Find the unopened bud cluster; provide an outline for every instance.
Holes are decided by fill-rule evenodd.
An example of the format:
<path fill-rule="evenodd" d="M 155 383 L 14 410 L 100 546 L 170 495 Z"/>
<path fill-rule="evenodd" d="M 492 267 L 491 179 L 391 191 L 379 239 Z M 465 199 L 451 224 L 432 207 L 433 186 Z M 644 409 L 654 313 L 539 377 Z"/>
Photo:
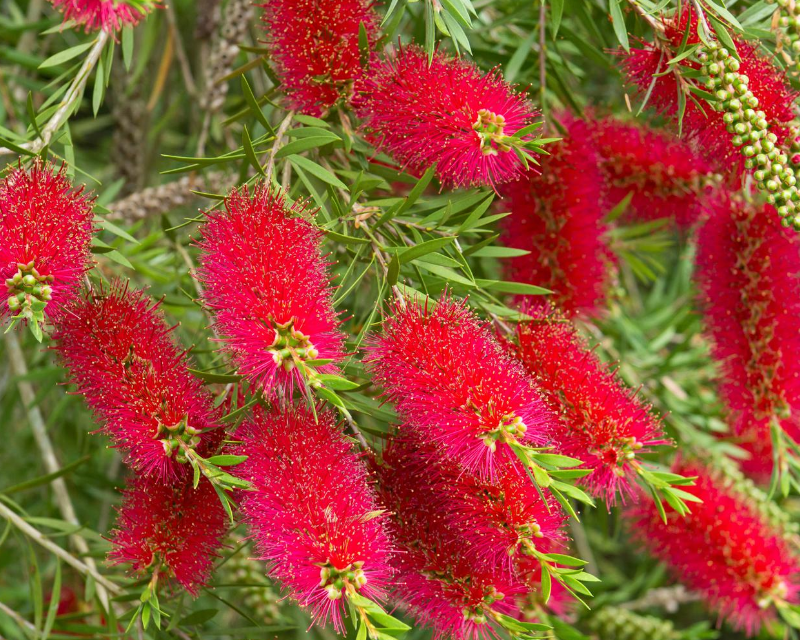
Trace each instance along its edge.
<path fill-rule="evenodd" d="M 284 370 L 288 372 L 294 369 L 296 360 L 304 361 L 317 359 L 319 352 L 311 342 L 310 337 L 294 327 L 294 318 L 283 324 L 274 323 L 275 339 L 269 349 L 274 361 L 277 366 L 283 366 Z"/>
<path fill-rule="evenodd" d="M 746 75 L 739 73 L 740 63 L 726 48 L 713 42 L 704 46 L 698 54 L 704 76 L 708 76 L 706 85 L 716 98 L 715 108 L 724 112 L 723 119 L 729 133 L 733 135 L 731 141 L 745 157 L 745 167 L 752 171 L 758 187 L 766 196 L 767 201 L 775 206 L 785 226 L 792 226 L 800 231 L 800 194 L 796 186 L 797 178 L 795 171 L 800 169 L 800 164 L 795 164 L 793 155 L 791 164 L 787 155 L 777 144 L 777 136 L 768 130 L 768 123 L 765 113 L 759 109 L 759 100 L 748 87 L 749 79 Z"/>
<path fill-rule="evenodd" d="M 783 56 L 795 71 L 800 71 L 800 15 L 795 0 L 777 0 L 779 6 L 780 17 L 779 24 L 782 29 L 779 39 L 782 43 L 782 49 Z M 768 4 L 773 4 L 775 0 L 767 0 Z"/>
<path fill-rule="evenodd" d="M 518 416 L 511 414 L 503 417 L 498 425 L 493 429 L 483 434 L 481 438 L 486 445 L 492 452 L 496 451 L 497 441 L 508 442 L 512 442 L 527 432 L 527 427 L 522 419 Z"/>
<path fill-rule="evenodd" d="M 465 607 L 462 611 L 465 620 L 470 621 L 476 624 L 486 624 L 488 620 L 486 611 L 491 612 L 491 607 L 495 602 L 503 600 L 506 595 L 492 587 L 488 589 L 483 598 L 483 605 L 479 608 L 471 608 Z"/>
<path fill-rule="evenodd" d="M 194 449 L 201 441 L 198 430 L 188 424 L 188 418 L 185 418 L 175 424 L 169 426 L 159 422 L 158 427 L 157 437 L 162 437 L 162 443 L 165 452 L 168 457 L 175 455 L 175 460 L 180 463 L 185 463 L 189 460 L 186 455 L 186 449 Z"/>
<path fill-rule="evenodd" d="M 357 591 L 367 584 L 367 578 L 363 570 L 364 561 L 357 561 L 341 570 L 337 569 L 329 562 L 321 567 L 320 572 L 320 586 L 325 589 L 330 600 L 337 600 L 341 599 L 346 591 L 353 589 Z"/>
<path fill-rule="evenodd" d="M 24 317 L 33 320 L 41 320 L 43 310 L 52 297 L 52 288 L 50 284 L 53 280 L 53 276 L 42 276 L 34 266 L 34 260 L 26 264 L 17 263 L 17 271 L 12 278 L 5 279 L 8 295 L 7 304 L 10 311 L 20 317 Z"/>

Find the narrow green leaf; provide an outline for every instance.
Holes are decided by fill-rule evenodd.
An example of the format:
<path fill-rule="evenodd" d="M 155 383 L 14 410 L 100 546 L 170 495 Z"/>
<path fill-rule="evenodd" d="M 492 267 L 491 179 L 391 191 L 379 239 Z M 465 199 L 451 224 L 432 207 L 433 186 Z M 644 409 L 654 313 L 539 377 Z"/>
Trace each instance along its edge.
<path fill-rule="evenodd" d="M 627 53 L 630 49 L 627 28 L 622 10 L 620 6 L 622 0 L 609 0 L 609 9 L 612 21 L 613 28 L 618 40 Z"/>
<path fill-rule="evenodd" d="M 73 59 L 77 57 L 92 47 L 96 43 L 92 40 L 91 42 L 80 44 L 61 51 L 51 56 L 39 65 L 39 70 L 56 66 Z"/>
<path fill-rule="evenodd" d="M 341 189 L 347 190 L 347 186 L 330 171 L 305 157 L 297 155 L 291 155 L 287 158 L 292 164 L 299 167 L 326 183 Z"/>

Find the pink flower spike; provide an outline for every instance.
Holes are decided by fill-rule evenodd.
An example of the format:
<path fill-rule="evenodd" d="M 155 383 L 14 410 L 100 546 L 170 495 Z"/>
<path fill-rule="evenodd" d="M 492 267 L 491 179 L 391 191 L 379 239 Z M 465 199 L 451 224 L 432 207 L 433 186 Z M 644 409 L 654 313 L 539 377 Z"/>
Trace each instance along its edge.
<path fill-rule="evenodd" d="M 735 627 L 754 637 L 762 626 L 776 620 L 776 606 L 798 603 L 800 564 L 789 543 L 753 506 L 751 497 L 740 495 L 712 470 L 697 463 L 680 463 L 672 470 L 686 476 L 698 476 L 695 485 L 681 488 L 701 499 L 701 503 L 691 503 L 691 512 L 683 516 L 676 513 L 664 502 L 668 522 L 663 521 L 654 503 L 644 500 L 626 512 L 630 531 L 636 540 L 664 563 L 688 589 L 700 593 L 707 607 Z"/>
<path fill-rule="evenodd" d="M 281 88 L 285 91 L 289 108 L 315 116 L 323 116 L 339 102 L 349 103 L 363 88 L 363 70 L 360 58 L 359 37 L 360 25 L 364 25 L 369 45 L 372 49 L 379 35 L 379 18 L 370 0 L 270 0 L 263 4 L 263 22 L 270 51 L 270 58 L 281 81 Z"/>
<path fill-rule="evenodd" d="M 519 363 L 505 353 L 487 326 L 462 302 L 445 296 L 438 303 L 409 301 L 404 305 L 396 304 L 392 315 L 384 321 L 382 332 L 368 340 L 366 361 L 376 383 L 385 389 L 386 395 L 413 429 L 440 447 L 445 457 L 456 461 L 469 471 L 483 478 L 495 478 L 500 461 L 517 461 L 511 444 L 538 446 L 546 444 L 553 421 L 533 383 Z"/>
<path fill-rule="evenodd" d="M 199 280 L 204 287 L 203 301 L 215 315 L 217 327 L 224 340 L 224 348 L 231 356 L 239 372 L 268 395 L 276 393 L 291 393 L 292 389 L 303 384 L 302 368 L 306 361 L 320 359 L 342 360 L 343 354 L 343 336 L 339 329 L 326 262 L 320 252 L 321 232 L 301 216 L 302 205 L 295 204 L 287 211 L 283 195 L 272 193 L 263 183 L 253 189 L 252 195 L 247 187 L 232 191 L 226 200 L 225 212 L 208 212 L 208 221 L 201 227 Z M 334 373 L 337 366 L 330 364 L 315 368 L 319 373 Z"/>
<path fill-rule="evenodd" d="M 363 98 L 355 102 L 357 112 L 364 121 L 364 130 L 380 151 L 384 151 L 417 176 L 436 163 L 439 180 L 447 187 L 495 185 L 517 179 L 527 167 L 513 150 L 525 142 L 536 138 L 531 132 L 511 141 L 511 136 L 533 123 L 538 114 L 522 93 L 516 93 L 502 78 L 496 69 L 484 75 L 470 62 L 436 52 L 430 64 L 424 49 L 410 44 L 382 59 L 372 60 Z"/>
<path fill-rule="evenodd" d="M 157 478 L 140 476 L 132 479 L 126 488 L 111 541 L 113 547 L 108 556 L 111 562 L 130 564 L 133 573 L 140 576 L 154 572 L 169 579 L 173 579 L 195 597 L 209 578 L 216 553 L 227 530 L 227 515 L 211 483 L 202 477 L 197 489 L 193 488 L 190 475 L 170 485 Z"/>
<path fill-rule="evenodd" d="M 310 409 L 290 407 L 269 412 L 256 408 L 252 421 L 243 425 L 236 435 L 243 442 L 236 452 L 249 457 L 235 469 L 238 475 L 252 484 L 252 490 L 242 493 L 240 506 L 261 556 L 269 564 L 271 576 L 279 580 L 299 604 L 310 609 L 315 623 L 324 624 L 331 619 L 336 630 L 342 632 L 348 594 L 353 593 L 378 601 L 383 600 L 392 575 L 388 562 L 391 551 L 385 531 L 386 516 L 377 503 L 366 468 L 348 439 L 336 425 L 333 414 L 324 412 L 314 415 Z"/>
<path fill-rule="evenodd" d="M 83 188 L 75 190 L 67 177 L 64 169 L 57 171 L 49 164 L 43 164 L 37 158 L 30 170 L 15 168 L 0 184 L 0 276 L 5 281 L 6 295 L 0 308 L 0 324 L 11 316 L 24 318 L 39 340 L 42 336 L 39 324 L 47 320 L 57 324 L 65 313 L 65 309 L 77 294 L 81 280 L 91 265 L 91 241 L 93 233 L 93 198 L 83 193 Z"/>
<path fill-rule="evenodd" d="M 127 284 L 117 281 L 108 288 L 90 292 L 73 304 L 55 333 L 56 348 L 74 383 L 102 425 L 101 429 L 125 455 L 127 464 L 140 473 L 170 483 L 187 475 L 189 467 L 185 457 L 193 452 L 203 457 L 216 452 L 224 435 L 211 395 L 189 371 L 187 353 L 178 345 L 162 315 L 142 291 L 130 290 Z"/>
<path fill-rule="evenodd" d="M 78 24 L 84 26 L 86 31 L 99 31 L 116 32 L 126 26 L 134 26 L 155 7 L 160 6 L 156 0 L 49 0 L 54 7 L 63 13 L 65 21 L 73 20 Z"/>

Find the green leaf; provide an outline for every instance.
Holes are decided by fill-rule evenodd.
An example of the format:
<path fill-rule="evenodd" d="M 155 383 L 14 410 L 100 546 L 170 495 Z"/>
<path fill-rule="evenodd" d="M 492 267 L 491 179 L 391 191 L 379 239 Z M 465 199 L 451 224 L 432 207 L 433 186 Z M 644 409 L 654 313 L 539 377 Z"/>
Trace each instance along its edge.
<path fill-rule="evenodd" d="M 589 563 L 581 559 L 566 555 L 555 553 L 550 553 L 543 556 L 547 559 L 553 562 L 571 567 L 581 567 L 586 565 Z"/>
<path fill-rule="evenodd" d="M 98 60 L 93 90 L 92 102 L 93 114 L 96 118 L 105 94 L 105 79 L 104 62 L 102 58 Z"/>
<path fill-rule="evenodd" d="M 51 56 L 39 65 L 38 69 L 44 69 L 56 66 L 73 59 L 80 55 L 92 47 L 96 43 L 92 40 L 91 42 L 80 44 L 61 51 Z"/>
<path fill-rule="evenodd" d="M 221 455 L 216 455 L 206 459 L 206 462 L 214 465 L 223 466 L 233 466 L 238 465 L 247 460 L 248 456 L 246 455 L 238 455 L 225 454 Z"/>
<path fill-rule="evenodd" d="M 322 181 L 335 187 L 342 189 L 347 190 L 347 186 L 330 171 L 305 157 L 297 155 L 291 155 L 287 158 L 293 165 L 297 166 L 311 174 Z"/>
<path fill-rule="evenodd" d="M 388 265 L 387 270 L 387 281 L 390 286 L 394 286 L 398 281 L 400 266 L 400 261 L 398 255 L 394 255 Z"/>
<path fill-rule="evenodd" d="M 244 97 L 250 109 L 269 134 L 274 136 L 275 133 L 271 125 L 258 103 L 244 73 L 241 77 L 241 86 Z"/>
<path fill-rule="evenodd" d="M 288 143 L 279 150 L 276 154 L 276 158 L 283 158 L 288 156 L 294 154 L 311 149 L 321 147 L 334 141 L 330 136 L 312 136 L 314 137 L 301 138 Z"/>
<path fill-rule="evenodd" d="M 533 44 L 536 41 L 537 33 L 534 29 L 520 44 L 506 66 L 504 76 L 505 80 L 510 83 L 513 83 L 530 52 Z"/>
<path fill-rule="evenodd" d="M 247 127 L 244 125 L 242 133 L 242 142 L 245 155 L 250 163 L 262 176 L 266 175 L 258 159 L 251 140 Z"/>
<path fill-rule="evenodd" d="M 51 597 L 43 629 L 41 635 L 41 640 L 46 640 L 49 636 L 56 618 L 61 594 L 61 561 L 56 556 L 56 566 L 53 584 L 51 590 Z"/>
<path fill-rule="evenodd" d="M 550 0 L 551 17 L 550 22 L 552 37 L 555 40 L 557 34 L 560 26 L 564 10 L 565 0 Z"/>
<path fill-rule="evenodd" d="M 242 376 L 235 374 L 219 374 L 211 372 L 206 372 L 190 368 L 189 371 L 195 376 L 208 383 L 215 383 L 222 384 L 235 383 L 242 380 Z"/>
<path fill-rule="evenodd" d="M 337 375 L 329 374 L 318 374 L 317 378 L 327 387 L 337 391 L 347 391 L 355 389 L 361 386 L 357 383 L 351 381 L 346 378 Z"/>
<path fill-rule="evenodd" d="M 401 251 L 397 254 L 401 264 L 406 264 L 436 251 L 452 243 L 456 237 L 442 237 L 423 242 L 413 247 Z"/>
<path fill-rule="evenodd" d="M 126 71 L 129 71 L 131 65 L 134 46 L 134 32 L 132 27 L 128 25 L 122 28 L 122 51 L 124 64 Z"/>
<path fill-rule="evenodd" d="M 0 490 L 0 494 L 8 495 L 48 484 L 57 478 L 64 476 L 91 459 L 91 455 L 86 455 L 62 467 L 56 471 L 45 475 L 16 484 L 4 489 Z"/>
<path fill-rule="evenodd" d="M 627 27 L 625 21 L 623 13 L 620 6 L 622 0 L 609 0 L 609 9 L 612 21 L 613 28 L 618 40 L 627 53 L 630 51 Z"/>

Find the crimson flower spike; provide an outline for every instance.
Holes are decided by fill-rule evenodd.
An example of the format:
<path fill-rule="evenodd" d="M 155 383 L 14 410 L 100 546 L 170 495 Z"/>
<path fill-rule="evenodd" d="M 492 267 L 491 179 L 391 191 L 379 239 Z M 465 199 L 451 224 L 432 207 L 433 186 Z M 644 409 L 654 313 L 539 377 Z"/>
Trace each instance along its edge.
<path fill-rule="evenodd" d="M 548 146 L 549 155 L 541 157 L 539 171 L 529 170 L 521 179 L 502 186 L 503 203 L 512 213 L 502 221 L 504 245 L 529 252 L 505 262 L 507 279 L 540 286 L 554 291 L 551 297 L 567 314 L 596 317 L 602 312 L 616 259 L 609 246 L 606 236 L 609 228 L 602 222 L 606 211 L 604 205 L 605 179 L 601 169 L 601 160 L 587 123 L 567 115 L 560 117 L 567 131 L 564 139 Z"/>
<path fill-rule="evenodd" d="M 343 358 L 343 337 L 334 307 L 327 264 L 321 253 L 321 232 L 300 215 L 304 206 L 296 203 L 287 210 L 283 194 L 273 194 L 265 184 L 259 184 L 250 192 L 247 186 L 232 191 L 226 199 L 224 212 L 207 212 L 208 221 L 200 228 L 200 267 L 196 275 L 204 288 L 203 301 L 214 314 L 216 327 L 223 339 L 223 348 L 231 357 L 239 372 L 269 396 L 290 392 L 307 381 L 313 383 L 318 373 L 335 373 L 335 363 Z M 313 363 L 317 360 L 326 361 L 318 366 Z"/>
<path fill-rule="evenodd" d="M 53 6 L 64 14 L 64 22 L 71 21 L 83 26 L 87 32 L 103 30 L 109 32 L 116 32 L 126 26 L 134 26 L 154 8 L 159 6 L 159 2 L 155 0 L 49 0 Z"/>
<path fill-rule="evenodd" d="M 270 57 L 287 97 L 288 107 L 314 116 L 323 116 L 338 103 L 349 103 L 364 87 L 364 70 L 362 65 L 359 35 L 362 27 L 371 50 L 379 36 L 380 19 L 370 0 L 270 0 L 261 5 L 264 10 L 262 19 L 270 52 Z"/>
<path fill-rule="evenodd" d="M 330 620 L 339 633 L 344 627 L 345 602 L 355 606 L 361 622 L 376 614 L 385 621 L 388 616 L 380 610 L 375 602 L 384 600 L 393 575 L 388 562 L 392 552 L 385 530 L 387 517 L 378 504 L 365 466 L 349 440 L 336 425 L 333 414 L 327 411 L 316 414 L 309 408 L 289 405 L 283 409 L 263 410 L 257 407 L 251 421 L 243 425 L 236 434 L 243 443 L 233 451 L 247 455 L 247 460 L 237 467 L 237 473 L 250 483 L 251 490 L 241 494 L 241 509 L 262 559 L 268 563 L 270 575 L 280 581 L 293 599 L 310 610 L 315 623 L 324 624 Z"/>
<path fill-rule="evenodd" d="M 12 316 L 12 323 L 23 319 L 40 342 L 43 336 L 41 326 L 46 320 L 57 324 L 65 314 L 65 309 L 77 294 L 81 280 L 91 265 L 91 242 L 93 231 L 93 198 L 83 193 L 83 188 L 74 189 L 63 168 L 59 170 L 36 159 L 30 169 L 16 168 L 0 183 L 0 275 L 5 281 L 6 297 L 0 309 L 0 324 Z"/>
<path fill-rule="evenodd" d="M 667 521 L 663 521 L 657 509 L 650 503 L 642 502 L 627 509 L 625 514 L 632 536 L 665 565 L 688 589 L 700 593 L 706 606 L 734 627 L 754 637 L 762 626 L 772 623 L 778 615 L 797 621 L 800 614 L 798 603 L 800 564 L 790 545 L 756 508 L 750 497 L 738 494 L 715 470 L 694 462 L 679 462 L 673 468 L 676 473 L 697 476 L 696 484 L 685 489 L 703 502 L 692 506 L 691 514 L 678 514 L 667 505 Z"/>
<path fill-rule="evenodd" d="M 112 549 L 107 556 L 113 564 L 128 564 L 136 576 L 151 574 L 151 580 L 147 590 L 151 599 L 155 595 L 157 583 L 175 581 L 192 595 L 197 596 L 199 588 L 204 586 L 210 575 L 214 559 L 227 530 L 227 518 L 224 508 L 216 496 L 214 487 L 209 480 L 202 478 L 195 489 L 190 477 L 186 476 L 169 484 L 156 476 L 137 476 L 130 480 L 124 493 L 116 524 L 111 536 Z"/>
<path fill-rule="evenodd" d="M 796 464 L 798 453 L 795 443 L 800 442 L 800 360 L 796 355 L 800 346 L 800 242 L 796 234 L 774 224 L 774 209 L 769 206 L 759 207 L 735 200 L 723 201 L 699 232 L 696 262 L 701 304 L 704 310 L 706 332 L 712 343 L 712 355 L 720 364 L 719 390 L 728 411 L 728 421 L 736 441 L 752 455 L 742 463 L 743 470 L 755 480 L 765 483 L 773 472 L 787 494 L 791 480 L 797 481 Z"/>
<path fill-rule="evenodd" d="M 186 476 L 188 465 L 202 465 L 205 457 L 216 453 L 224 434 L 212 396 L 189 371 L 187 353 L 178 345 L 157 304 L 153 305 L 143 291 L 131 290 L 126 283 L 116 281 L 107 288 L 91 291 L 72 305 L 54 334 L 55 346 L 77 389 L 102 425 L 101 429 L 124 454 L 126 463 L 141 474 L 155 477 L 168 484 Z"/>
<path fill-rule="evenodd" d="M 532 135 L 542 122 L 535 122 L 538 113 L 522 94 L 516 92 L 502 78 L 496 69 L 484 75 L 471 62 L 436 52 L 430 62 L 426 52 L 417 45 L 402 46 L 384 58 L 376 57 L 372 60 L 363 95 L 355 101 L 356 112 L 362 120 L 365 133 L 380 151 L 384 151 L 406 169 L 418 176 L 435 164 L 437 176 L 445 187 L 489 185 L 493 186 L 519 178 L 545 142 Z"/>
<path fill-rule="evenodd" d="M 583 492 L 559 480 L 563 472 L 558 468 L 575 464 L 579 460 L 542 452 L 549 445 L 555 425 L 554 415 L 548 411 L 536 387 L 519 362 L 505 352 L 488 327 L 463 303 L 446 295 L 437 302 L 431 300 L 396 303 L 392 314 L 384 321 L 382 331 L 368 338 L 365 361 L 377 384 L 384 388 L 386 397 L 393 402 L 410 429 L 436 445 L 444 458 L 454 461 L 481 478 L 495 480 L 501 465 L 522 463 L 539 487 L 549 487 L 557 499 L 571 513 L 575 513 L 562 493 L 587 502 L 592 502 Z"/>

